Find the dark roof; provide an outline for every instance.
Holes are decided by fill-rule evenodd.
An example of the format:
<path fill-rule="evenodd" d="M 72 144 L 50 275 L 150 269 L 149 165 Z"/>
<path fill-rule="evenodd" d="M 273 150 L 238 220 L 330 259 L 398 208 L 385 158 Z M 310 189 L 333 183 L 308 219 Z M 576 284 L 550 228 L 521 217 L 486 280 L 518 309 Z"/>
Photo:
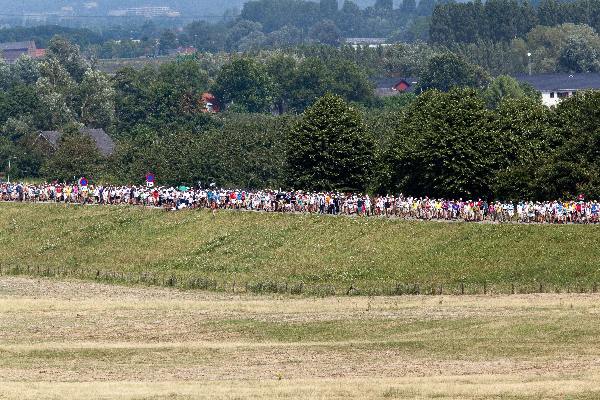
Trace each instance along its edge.
<path fill-rule="evenodd" d="M 115 148 L 115 144 L 112 138 L 102 129 L 94 129 L 86 128 L 81 131 L 84 133 L 86 133 L 92 137 L 96 143 L 99 150 L 104 156 L 108 156 L 113 154 Z"/>
<path fill-rule="evenodd" d="M 101 154 L 105 156 L 109 156 L 113 154 L 115 148 L 115 144 L 112 138 L 102 129 L 98 129 L 82 128 L 81 133 L 89 135 L 95 142 L 97 147 Z M 59 140 L 62 133 L 57 131 L 40 131 L 40 136 L 47 140 L 54 148 L 58 147 Z"/>
<path fill-rule="evenodd" d="M 0 50 L 4 51 L 7 50 L 25 50 L 27 51 L 31 46 L 35 47 L 35 43 L 31 41 L 25 41 L 21 42 L 14 42 L 0 43 Z"/>
<path fill-rule="evenodd" d="M 600 73 L 577 73 L 573 74 L 563 73 L 554 73 L 552 74 L 524 75 L 519 75 L 515 77 L 518 81 L 528 83 L 536 89 L 540 91 L 580 90 L 591 89 L 600 89 Z"/>
<path fill-rule="evenodd" d="M 60 132 L 54 131 L 41 131 L 40 136 L 47 140 L 55 149 L 58 145 L 58 141 L 60 137 Z"/>

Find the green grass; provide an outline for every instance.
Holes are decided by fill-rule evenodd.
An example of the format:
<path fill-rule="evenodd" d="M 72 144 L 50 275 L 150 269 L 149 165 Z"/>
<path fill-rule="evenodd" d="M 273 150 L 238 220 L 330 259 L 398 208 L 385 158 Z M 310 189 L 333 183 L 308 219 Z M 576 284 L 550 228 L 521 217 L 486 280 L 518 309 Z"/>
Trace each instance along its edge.
<path fill-rule="evenodd" d="M 117 280 L 141 279 L 142 274 L 155 278 L 143 278 L 158 284 L 188 285 L 197 278 L 196 286 L 233 289 L 234 281 L 241 290 L 247 283 L 250 290 L 281 291 L 302 287 L 304 291 L 317 287 L 328 293 L 345 293 L 351 284 L 361 293 L 390 291 L 400 282 L 404 290 L 413 290 L 418 283 L 420 293 L 441 287 L 447 292 L 456 292 L 464 281 L 466 290 L 482 292 L 484 280 L 489 291 L 510 291 L 514 283 L 516 290 L 537 290 L 541 282 L 544 290 L 590 290 L 600 279 L 600 226 L 491 225 L 487 224 L 409 222 L 377 219 L 364 219 L 255 213 L 219 212 L 215 218 L 207 211 L 189 211 L 174 213 L 129 207 L 86 207 L 55 205 L 5 204 L 0 204 L 0 247 L 3 253 L 0 264 L 4 270 L 17 267 L 31 271 L 44 270 L 93 277 L 99 272 L 102 278 L 110 275 Z"/>

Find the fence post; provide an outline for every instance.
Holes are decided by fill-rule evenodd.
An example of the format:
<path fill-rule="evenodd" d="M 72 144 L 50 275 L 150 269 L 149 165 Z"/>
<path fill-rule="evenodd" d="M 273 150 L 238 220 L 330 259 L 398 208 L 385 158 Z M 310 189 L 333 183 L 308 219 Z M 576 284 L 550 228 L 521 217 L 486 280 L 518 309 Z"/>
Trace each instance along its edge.
<path fill-rule="evenodd" d="M 461 288 L 461 295 L 464 295 L 465 294 L 464 287 L 464 282 L 461 281 L 461 286 L 460 284 Z"/>
<path fill-rule="evenodd" d="M 483 287 L 484 295 L 488 294 L 487 293 L 487 283 L 485 280 L 483 283 Z"/>

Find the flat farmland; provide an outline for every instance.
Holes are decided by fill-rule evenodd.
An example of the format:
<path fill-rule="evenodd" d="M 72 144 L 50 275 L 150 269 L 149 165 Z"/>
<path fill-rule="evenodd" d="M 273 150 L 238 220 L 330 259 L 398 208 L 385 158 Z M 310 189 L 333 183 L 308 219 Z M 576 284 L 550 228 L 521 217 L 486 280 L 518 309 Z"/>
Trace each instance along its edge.
<path fill-rule="evenodd" d="M 21 277 L 0 277 L 0 399 L 222 399 L 239 398 L 262 399 L 393 399 L 418 398 L 465 399 L 594 399 L 600 396 L 600 294 L 540 294 L 501 296 L 463 296 L 337 297 L 315 298 L 280 295 L 241 295 L 162 288 L 127 287 L 75 280 L 40 279 Z"/>

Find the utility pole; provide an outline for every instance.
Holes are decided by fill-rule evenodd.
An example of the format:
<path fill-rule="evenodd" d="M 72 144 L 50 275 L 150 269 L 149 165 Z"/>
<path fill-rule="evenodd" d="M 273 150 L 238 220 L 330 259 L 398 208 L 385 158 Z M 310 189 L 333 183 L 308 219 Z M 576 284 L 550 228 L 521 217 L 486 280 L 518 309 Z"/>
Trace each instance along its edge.
<path fill-rule="evenodd" d="M 528 68 L 529 76 L 533 75 L 532 74 L 532 70 L 531 57 L 532 53 L 530 52 L 527 53 L 528 59 Z"/>
<path fill-rule="evenodd" d="M 8 160 L 8 167 L 7 178 L 7 182 L 10 183 L 10 177 L 11 165 L 11 161 L 12 159 L 16 159 L 16 157 L 9 157 Z"/>

